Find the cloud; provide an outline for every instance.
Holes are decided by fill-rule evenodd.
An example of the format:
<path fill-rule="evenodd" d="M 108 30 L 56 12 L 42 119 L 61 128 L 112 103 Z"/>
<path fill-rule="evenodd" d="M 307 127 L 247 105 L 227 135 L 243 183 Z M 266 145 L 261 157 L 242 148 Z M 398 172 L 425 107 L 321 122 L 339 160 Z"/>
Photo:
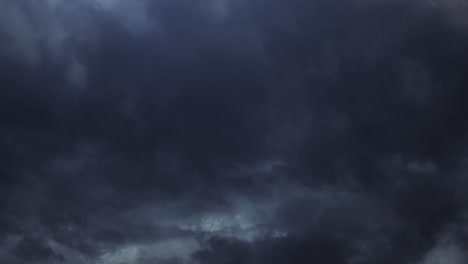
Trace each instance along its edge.
<path fill-rule="evenodd" d="M 35 262 L 48 261 L 61 261 L 59 262 L 65 261 L 63 256 L 54 252 L 49 246 L 46 240 L 42 238 L 28 237 L 24 237 L 16 246 L 11 252 L 20 259 L 27 261 Z"/>
<path fill-rule="evenodd" d="M 68 69 L 65 75 L 65 79 L 72 87 L 83 89 L 86 85 L 86 63 L 78 61 L 83 49 L 88 49 L 96 45 L 99 40 L 99 32 L 94 25 L 108 18 L 129 32 L 137 33 L 151 27 L 152 22 L 146 13 L 146 1 L 128 1 L 124 0 L 114 1 L 103 1 L 89 0 L 72 2 L 62 0 L 34 1 L 13 1 L 5 0 L 0 3 L 0 7 L 3 13 L 0 32 L 3 37 L 2 57 L 5 57 L 27 67 L 36 68 L 46 63 L 54 62 L 58 64 L 65 64 Z"/>
<path fill-rule="evenodd" d="M 32 23 L 24 12 L 22 11 L 20 6 L 11 1 L 3 1 L 2 14 L 2 23 L 1 32 L 5 41 L 3 45 L 2 54 L 4 56 L 15 56 L 21 61 L 29 65 L 37 65 L 40 59 L 40 47 L 39 45 L 40 37 L 34 28 Z"/>
<path fill-rule="evenodd" d="M 433 263 L 446 258 L 456 264 L 464 260 L 465 190 L 466 131 L 467 37 L 442 8 L 416 2 L 388 1 L 259 1 L 136 1 L 124 0 L 104 1 L 0 1 L 0 55 L 0 161 L 0 238 L 0 262 L 10 263 L 34 261 L 65 263 L 260 263 Z M 455 226 L 448 242 L 440 237 L 448 226 Z"/>
<path fill-rule="evenodd" d="M 462 244 L 456 239 L 456 235 L 454 235 L 453 230 L 449 230 L 442 234 L 439 240 L 429 252 L 425 255 L 420 263 L 425 264 L 435 264 L 442 263 L 453 264 L 466 263 L 467 259 L 466 253 Z"/>
<path fill-rule="evenodd" d="M 87 79 L 86 68 L 80 63 L 75 60 L 73 60 L 70 65 L 66 76 L 69 83 L 74 87 L 78 89 L 82 89 L 87 86 L 86 85 Z"/>

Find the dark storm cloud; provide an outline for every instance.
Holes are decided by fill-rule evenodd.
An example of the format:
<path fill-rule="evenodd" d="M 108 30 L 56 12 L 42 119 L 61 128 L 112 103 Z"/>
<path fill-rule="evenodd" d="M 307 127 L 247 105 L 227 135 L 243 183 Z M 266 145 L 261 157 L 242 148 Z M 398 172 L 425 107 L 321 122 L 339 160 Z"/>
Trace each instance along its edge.
<path fill-rule="evenodd" d="M 0 209 L 0 259 L 7 262 L 108 263 L 429 263 L 442 260 L 455 264 L 464 262 L 466 207 L 465 157 L 467 61 L 465 23 L 453 5 L 392 1 L 248 1 L 165 1 L 87 0 L 69 4 L 62 0 L 38 1 L 1 1 L 0 121 Z"/>
<path fill-rule="evenodd" d="M 47 242 L 40 238 L 24 237 L 13 250 L 12 253 L 24 261 L 29 262 L 52 261 L 57 260 L 62 261 L 64 260 L 63 256 L 59 255 L 55 253 L 51 250 L 47 244 Z"/>

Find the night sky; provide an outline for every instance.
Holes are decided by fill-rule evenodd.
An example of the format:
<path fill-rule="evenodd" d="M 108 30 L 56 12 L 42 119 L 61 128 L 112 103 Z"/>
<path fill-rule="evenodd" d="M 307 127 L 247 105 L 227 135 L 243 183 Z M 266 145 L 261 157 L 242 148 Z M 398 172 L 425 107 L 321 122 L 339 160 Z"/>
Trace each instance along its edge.
<path fill-rule="evenodd" d="M 468 264 L 468 2 L 459 0 L 29 0 L 0 0 L 0 264 L 436 264 Z"/>

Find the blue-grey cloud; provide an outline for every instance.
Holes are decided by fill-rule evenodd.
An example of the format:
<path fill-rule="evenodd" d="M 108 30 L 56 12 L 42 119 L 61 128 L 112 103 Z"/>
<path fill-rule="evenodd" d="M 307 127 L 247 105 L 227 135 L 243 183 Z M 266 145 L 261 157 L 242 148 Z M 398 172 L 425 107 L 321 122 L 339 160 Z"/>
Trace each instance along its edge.
<path fill-rule="evenodd" d="M 455 2 L 430 4 L 416 1 L 329 1 L 277 0 L 231 1 L 227 0 L 175 1 L 86 0 L 14 1 L 0 1 L 0 201 L 0 263 L 68 263 L 75 264 L 166 263 L 201 264 L 218 263 L 435 263 L 442 260 L 455 264 L 466 261 L 466 179 L 466 95 L 468 54 L 466 28 Z"/>

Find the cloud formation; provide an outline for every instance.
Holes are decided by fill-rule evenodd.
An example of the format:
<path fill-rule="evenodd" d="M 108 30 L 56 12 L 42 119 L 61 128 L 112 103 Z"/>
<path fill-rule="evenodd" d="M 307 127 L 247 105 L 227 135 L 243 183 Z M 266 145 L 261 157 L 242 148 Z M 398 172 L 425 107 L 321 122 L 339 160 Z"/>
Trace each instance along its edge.
<path fill-rule="evenodd" d="M 228 0 L 176 1 L 85 0 L 0 1 L 0 161 L 0 263 L 136 264 L 285 263 L 389 263 L 466 263 L 466 166 L 466 100 L 468 41 L 463 24 L 451 15 L 459 4 L 429 4 L 418 1 L 329 1 L 277 0 L 232 1 Z"/>

